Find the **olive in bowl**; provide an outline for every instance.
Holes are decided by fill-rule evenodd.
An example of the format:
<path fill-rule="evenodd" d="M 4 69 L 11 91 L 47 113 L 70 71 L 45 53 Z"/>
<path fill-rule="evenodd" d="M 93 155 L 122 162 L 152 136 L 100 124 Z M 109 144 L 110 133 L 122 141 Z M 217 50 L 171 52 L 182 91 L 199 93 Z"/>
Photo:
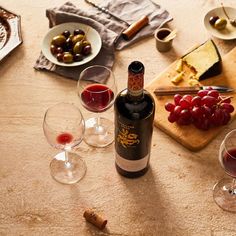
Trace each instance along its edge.
<path fill-rule="evenodd" d="M 68 30 L 64 30 L 61 34 L 57 35 L 52 38 L 50 46 L 50 50 L 52 54 L 57 60 L 59 62 L 68 63 L 66 64 L 81 61 L 87 56 L 91 54 L 92 50 L 91 44 L 86 38 L 86 34 L 83 30 L 79 29 L 74 29 L 73 34 Z"/>

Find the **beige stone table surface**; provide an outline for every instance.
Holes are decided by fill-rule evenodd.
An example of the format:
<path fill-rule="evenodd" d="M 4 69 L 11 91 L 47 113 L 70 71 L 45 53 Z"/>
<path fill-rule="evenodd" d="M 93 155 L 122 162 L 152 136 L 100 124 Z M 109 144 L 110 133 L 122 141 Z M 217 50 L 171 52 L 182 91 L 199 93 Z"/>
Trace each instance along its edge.
<path fill-rule="evenodd" d="M 53 235 L 57 236 L 74 235 L 80 236 L 101 235 L 125 236 L 188 235 L 214 235 L 221 236 L 236 235 L 236 214 L 225 212 L 216 205 L 212 197 L 212 188 L 216 181 L 225 175 L 218 162 L 218 150 L 221 142 L 226 133 L 236 127 L 235 121 L 227 126 L 209 145 L 199 152 L 191 152 L 158 129 L 154 129 L 150 167 L 145 176 L 137 179 L 127 179 L 120 176 L 116 171 L 114 165 L 114 144 L 106 148 L 92 148 L 82 142 L 76 150 L 84 159 L 87 165 L 87 172 L 85 178 L 80 182 L 71 186 L 59 184 L 52 179 L 49 172 L 49 162 L 57 151 L 48 144 L 43 134 L 42 123 L 45 110 L 55 103 L 64 101 L 74 103 L 81 108 L 86 119 L 91 114 L 82 108 L 76 93 L 76 82 L 50 73 L 35 71 L 33 66 L 40 52 L 40 46 L 43 37 L 48 30 L 48 20 L 45 16 L 45 10 L 50 7 L 58 6 L 66 2 L 62 0 L 1 0 L 0 5 L 21 15 L 22 19 L 22 32 L 24 43 L 0 64 L 0 235 L 22 236 L 27 235 Z M 116 53 L 116 58 L 113 70 L 118 83 L 118 90 L 125 88 L 127 81 L 127 65 L 134 60 L 141 60 L 146 68 L 145 83 L 149 82 L 189 48 L 211 37 L 204 28 L 203 19 L 206 12 L 215 7 L 221 6 L 219 0 L 155 0 L 168 10 L 174 19 L 167 27 L 178 29 L 178 37 L 174 40 L 172 50 L 162 54 L 156 50 L 154 37 L 150 37 L 122 51 Z M 108 219 L 107 227 L 102 232 L 85 221 L 82 214 L 86 208 L 93 208 Z M 226 53 L 236 46 L 236 40 L 226 41 L 214 39 L 222 55 Z M 72 2 L 82 8 L 88 7 L 84 1 L 78 0 Z M 236 7 L 235 0 L 224 0 L 224 5 Z M 106 115 L 113 119 L 112 108 Z"/>

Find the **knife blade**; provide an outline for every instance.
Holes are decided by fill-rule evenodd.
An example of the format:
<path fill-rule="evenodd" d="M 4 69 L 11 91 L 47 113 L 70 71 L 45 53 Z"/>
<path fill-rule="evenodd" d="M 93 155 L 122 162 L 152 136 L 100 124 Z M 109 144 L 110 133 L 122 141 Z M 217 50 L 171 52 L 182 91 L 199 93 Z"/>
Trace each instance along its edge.
<path fill-rule="evenodd" d="M 172 95 L 179 94 L 196 94 L 199 90 L 208 89 L 209 89 L 209 87 L 222 93 L 233 92 L 234 90 L 234 88 L 232 88 L 225 86 L 196 86 L 184 87 L 167 86 L 163 87 L 159 87 L 154 90 L 154 94 L 158 96 Z"/>

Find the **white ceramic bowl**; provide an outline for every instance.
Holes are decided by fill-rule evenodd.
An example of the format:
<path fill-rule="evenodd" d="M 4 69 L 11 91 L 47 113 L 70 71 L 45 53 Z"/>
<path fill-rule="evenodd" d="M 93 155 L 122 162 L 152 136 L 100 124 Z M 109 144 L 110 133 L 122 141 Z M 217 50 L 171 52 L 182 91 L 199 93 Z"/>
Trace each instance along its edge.
<path fill-rule="evenodd" d="M 220 39 L 227 40 L 231 40 L 236 38 L 236 27 L 230 24 L 230 23 L 225 14 L 222 7 L 218 7 L 209 11 L 205 16 L 204 19 L 204 25 L 208 32 L 215 37 Z M 226 29 L 220 30 L 215 29 L 211 24 L 210 26 L 209 20 L 211 16 L 218 16 L 221 18 L 225 18 L 227 21 Z M 226 11 L 227 15 L 229 15 L 229 17 L 235 19 L 236 17 L 236 9 L 231 7 L 224 7 Z"/>

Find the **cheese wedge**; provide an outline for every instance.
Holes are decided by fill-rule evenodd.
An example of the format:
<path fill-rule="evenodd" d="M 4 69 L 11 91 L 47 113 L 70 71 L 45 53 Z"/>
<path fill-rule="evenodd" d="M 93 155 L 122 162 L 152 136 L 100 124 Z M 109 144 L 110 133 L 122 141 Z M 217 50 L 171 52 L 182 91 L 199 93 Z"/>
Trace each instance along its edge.
<path fill-rule="evenodd" d="M 190 52 L 182 58 L 185 63 L 196 72 L 196 76 L 198 80 L 203 80 L 208 78 L 219 74 L 222 72 L 221 57 L 219 52 L 215 44 L 212 40 L 208 40 L 203 44 L 196 48 L 194 50 Z"/>

